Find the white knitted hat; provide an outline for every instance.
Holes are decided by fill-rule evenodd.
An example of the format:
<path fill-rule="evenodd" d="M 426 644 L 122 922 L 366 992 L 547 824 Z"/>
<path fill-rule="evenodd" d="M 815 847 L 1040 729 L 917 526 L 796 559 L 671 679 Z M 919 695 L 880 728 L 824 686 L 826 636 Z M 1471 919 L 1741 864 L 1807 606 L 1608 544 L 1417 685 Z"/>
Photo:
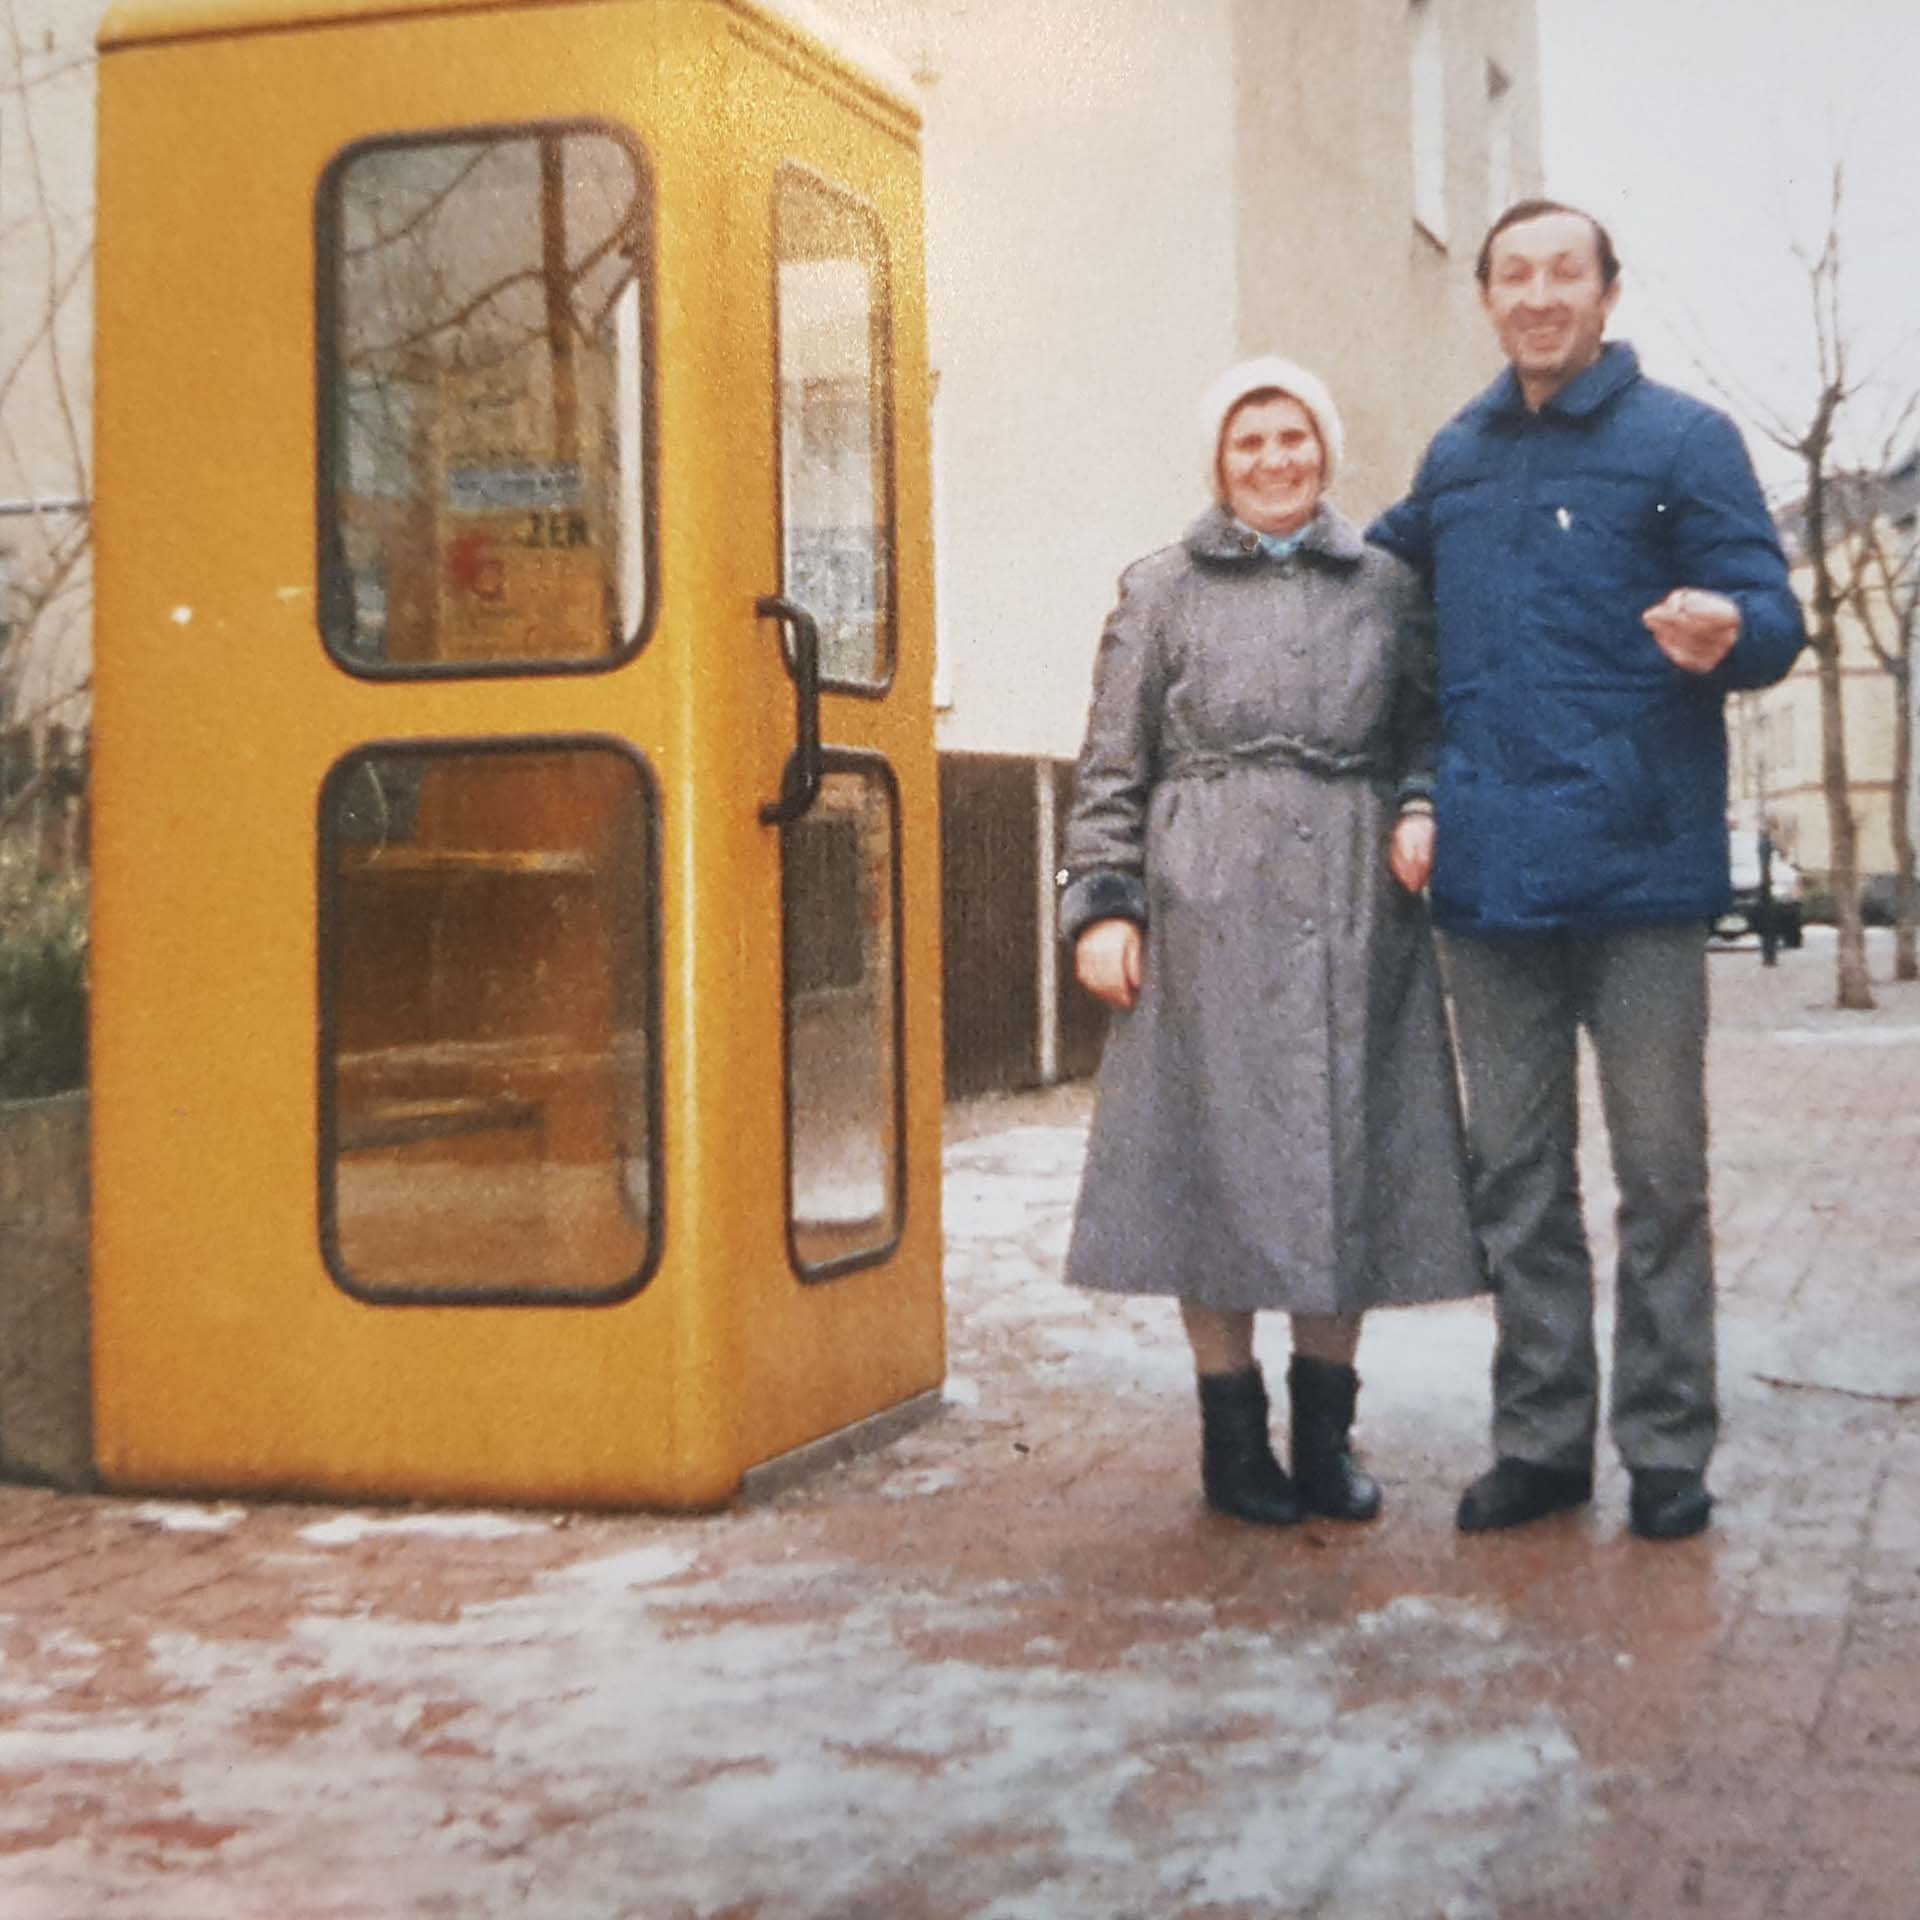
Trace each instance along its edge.
<path fill-rule="evenodd" d="M 1265 355 L 1232 366 L 1209 386 L 1202 404 L 1202 423 L 1206 436 L 1208 487 L 1214 498 L 1219 499 L 1219 444 L 1224 424 L 1237 405 L 1251 393 L 1272 388 L 1296 400 L 1311 416 L 1321 441 L 1324 463 L 1323 486 L 1331 486 L 1344 454 L 1344 429 L 1330 391 L 1321 379 L 1303 366 L 1278 356 Z"/>

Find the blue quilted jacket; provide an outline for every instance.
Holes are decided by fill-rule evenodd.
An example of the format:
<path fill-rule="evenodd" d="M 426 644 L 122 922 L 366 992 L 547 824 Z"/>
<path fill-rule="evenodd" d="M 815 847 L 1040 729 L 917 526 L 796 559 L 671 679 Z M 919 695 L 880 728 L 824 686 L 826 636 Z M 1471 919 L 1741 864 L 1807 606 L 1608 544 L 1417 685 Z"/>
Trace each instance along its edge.
<path fill-rule="evenodd" d="M 1444 427 L 1431 444 L 1408 497 L 1377 520 L 1368 535 L 1425 577 L 1436 599 L 1442 735 L 1435 800 L 1438 828 L 1433 900 L 1436 923 L 1453 932 L 1489 937 L 1705 921 L 1729 900 L 1724 695 L 1773 683 L 1787 673 L 1806 635 L 1780 546 L 1738 429 L 1719 410 L 1643 377 L 1630 346 L 1616 343 L 1537 412 L 1528 411 L 1511 369 Z M 1741 635 L 1725 662 L 1705 677 L 1676 668 L 1660 651 L 1639 616 L 1678 585 L 1728 593 L 1742 608 Z"/>

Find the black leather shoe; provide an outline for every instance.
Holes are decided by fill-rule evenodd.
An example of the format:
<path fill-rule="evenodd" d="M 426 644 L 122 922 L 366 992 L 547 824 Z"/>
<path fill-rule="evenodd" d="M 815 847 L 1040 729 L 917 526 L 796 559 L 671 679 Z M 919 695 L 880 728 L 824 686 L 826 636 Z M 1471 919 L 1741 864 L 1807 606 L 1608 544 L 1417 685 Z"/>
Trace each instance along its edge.
<path fill-rule="evenodd" d="M 1639 1537 L 1657 1540 L 1676 1540 L 1696 1535 L 1707 1527 L 1714 1502 L 1700 1474 L 1684 1469 L 1645 1469 L 1632 1472 L 1629 1511 L 1630 1530 Z"/>
<path fill-rule="evenodd" d="M 1197 1383 L 1202 1417 L 1202 1479 L 1206 1502 L 1213 1510 L 1253 1524 L 1283 1526 L 1299 1523 L 1304 1513 L 1292 1483 L 1273 1453 L 1268 1429 L 1268 1400 L 1258 1366 L 1227 1375 L 1199 1374 Z"/>
<path fill-rule="evenodd" d="M 1518 1527 L 1586 1503 L 1592 1497 L 1592 1472 L 1549 1468 L 1511 1457 L 1504 1457 L 1466 1489 L 1458 1506 L 1457 1525 L 1461 1531 L 1474 1532 Z"/>

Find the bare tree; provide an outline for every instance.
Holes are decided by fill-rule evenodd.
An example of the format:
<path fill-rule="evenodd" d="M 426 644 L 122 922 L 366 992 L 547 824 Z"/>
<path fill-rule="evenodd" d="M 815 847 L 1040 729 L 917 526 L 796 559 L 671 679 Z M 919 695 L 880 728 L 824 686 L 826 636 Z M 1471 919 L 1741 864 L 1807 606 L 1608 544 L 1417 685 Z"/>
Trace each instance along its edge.
<path fill-rule="evenodd" d="M 82 726 L 91 677 L 86 665 L 92 540 L 85 339 L 93 251 L 90 210 L 49 152 L 48 131 L 85 123 L 90 56 L 77 56 L 23 21 L 20 0 L 0 0 L 0 324 L 0 719 L 26 725 L 38 740 L 54 725 Z M 0 827 L 33 805 L 46 785 L 70 777 L 70 767 L 49 765 L 0 804 Z"/>
<path fill-rule="evenodd" d="M 1804 560 L 1810 574 L 1809 637 L 1816 663 L 1820 695 L 1822 784 L 1831 852 L 1830 883 L 1837 921 L 1836 1002 L 1842 1009 L 1865 1010 L 1874 1006 L 1866 957 L 1859 857 L 1859 825 L 1853 803 L 1843 700 L 1841 612 L 1853 590 L 1854 574 L 1845 551 L 1850 503 L 1857 492 L 1858 463 L 1846 460 L 1844 449 L 1859 436 L 1857 418 L 1879 394 L 1882 384 L 1876 371 L 1856 366 L 1857 338 L 1844 300 L 1845 164 L 1836 161 L 1830 169 L 1823 226 L 1815 245 L 1794 244 L 1793 253 L 1804 274 L 1814 353 L 1815 386 L 1811 407 L 1804 418 L 1791 417 L 1772 402 L 1749 392 L 1722 391 L 1766 437 L 1799 463 L 1799 496 L 1795 508 Z"/>

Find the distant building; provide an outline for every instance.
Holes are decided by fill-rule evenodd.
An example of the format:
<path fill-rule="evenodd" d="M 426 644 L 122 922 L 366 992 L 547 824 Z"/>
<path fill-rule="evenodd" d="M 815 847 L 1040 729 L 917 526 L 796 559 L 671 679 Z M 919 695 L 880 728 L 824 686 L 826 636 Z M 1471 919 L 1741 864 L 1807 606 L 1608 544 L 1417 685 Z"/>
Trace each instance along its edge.
<path fill-rule="evenodd" d="M 1816 658 L 1809 648 L 1780 685 L 1735 699 L 1730 715 L 1732 760 L 1729 810 L 1736 824 L 1765 827 L 1817 892 L 1829 886 L 1833 861 L 1823 781 L 1823 720 Z M 1839 617 L 1842 712 L 1864 900 L 1872 913 L 1890 909 L 1896 867 L 1890 830 L 1890 800 L 1894 785 L 1898 686 L 1876 658 L 1855 615 L 1843 606 Z M 1920 447 L 1882 476 L 1846 476 L 1839 484 L 1848 519 L 1857 521 L 1863 511 L 1875 516 L 1892 552 L 1906 554 L 1908 569 L 1920 563 Z M 1780 515 L 1781 531 L 1803 601 L 1811 600 L 1812 577 L 1806 554 L 1804 504 L 1796 503 Z M 1910 791 L 1910 817 L 1920 826 L 1920 786 Z"/>

